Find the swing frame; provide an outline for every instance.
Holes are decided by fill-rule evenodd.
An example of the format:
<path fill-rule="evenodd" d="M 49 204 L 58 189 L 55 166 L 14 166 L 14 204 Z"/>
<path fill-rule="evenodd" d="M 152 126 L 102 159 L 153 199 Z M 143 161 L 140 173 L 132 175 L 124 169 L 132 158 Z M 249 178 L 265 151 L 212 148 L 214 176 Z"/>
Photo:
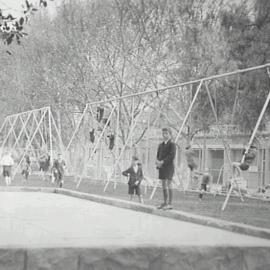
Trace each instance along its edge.
<path fill-rule="evenodd" d="M 145 97 L 150 96 L 153 94 L 159 95 L 161 93 L 165 91 L 169 91 L 176 90 L 180 91 L 182 87 L 196 85 L 197 88 L 188 108 L 188 109 L 175 137 L 175 142 L 177 143 L 182 135 L 187 122 L 193 109 L 199 94 L 202 90 L 203 86 L 207 93 L 216 123 L 218 123 L 217 113 L 209 90 L 209 85 L 212 81 L 227 77 L 235 76 L 235 75 L 239 76 L 244 73 L 251 72 L 257 70 L 266 69 L 269 77 L 270 77 L 269 69 L 270 67 L 270 63 L 261 65 L 248 68 L 211 76 L 195 80 L 173 85 L 166 87 L 148 90 L 143 92 L 135 93 L 118 97 L 111 98 L 106 100 L 93 102 L 87 104 L 85 110 L 87 109 L 87 106 L 97 105 L 101 105 L 107 103 L 117 103 L 118 112 L 117 117 L 119 122 L 120 115 L 121 101 L 124 100 L 136 97 Z M 262 109 L 262 110 L 245 151 L 248 152 L 251 145 L 257 132 L 263 116 L 269 103 L 270 97 L 270 91 L 269 94 Z M 113 176 L 115 176 L 117 168 L 118 167 L 123 153 L 123 149 L 128 146 L 128 142 L 124 145 L 122 150 L 119 154 L 118 144 L 119 136 L 116 136 L 116 143 L 117 147 L 115 163 L 113 169 L 113 173 L 108 179 L 107 183 L 105 184 L 104 191 L 106 191 L 107 187 Z M 222 132 L 220 130 L 220 137 L 224 146 L 224 150 L 228 160 L 231 168 L 232 168 L 232 162 L 230 158 L 229 151 L 227 144 L 225 140 L 222 136 Z M 129 127 L 129 133 L 127 141 L 132 141 L 132 133 L 135 128 L 138 121 L 137 121 L 133 115 L 131 123 L 133 123 Z M 229 190 L 221 210 L 225 210 L 227 204 L 231 193 Z M 243 198 L 239 187 L 238 187 L 240 197 L 243 201 Z M 236 183 L 233 176 L 232 182 L 238 186 Z M 81 116 L 81 120 L 84 116 L 84 112 Z M 76 129 L 79 128 L 80 123 Z M 69 144 L 67 148 L 68 149 L 70 144 Z M 118 127 L 117 130 L 118 133 Z"/>
<path fill-rule="evenodd" d="M 12 180 L 13 180 L 21 165 L 24 159 L 28 152 L 34 153 L 38 150 L 42 150 L 45 145 L 53 161 L 53 150 L 57 149 L 61 151 L 64 148 L 62 139 L 60 133 L 53 116 L 51 110 L 49 106 L 27 111 L 15 114 L 9 115 L 5 118 L 3 123 L 0 129 L 0 134 L 3 138 L 0 148 L 2 149 L 7 148 L 11 151 L 21 150 L 23 152 L 18 161 L 18 164 L 14 168 L 12 176 Z M 47 138 L 43 135 L 46 134 Z"/>

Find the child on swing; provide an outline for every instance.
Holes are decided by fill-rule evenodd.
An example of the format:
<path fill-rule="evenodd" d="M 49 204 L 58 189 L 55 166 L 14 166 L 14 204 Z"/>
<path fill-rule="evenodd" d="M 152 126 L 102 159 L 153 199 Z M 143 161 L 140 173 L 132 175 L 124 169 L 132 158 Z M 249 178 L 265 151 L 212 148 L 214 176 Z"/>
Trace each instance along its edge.
<path fill-rule="evenodd" d="M 195 161 L 195 153 L 193 149 L 192 150 L 191 145 L 187 145 L 185 149 L 185 155 L 187 164 L 190 170 L 190 178 L 192 182 L 195 181 L 199 180 L 198 179 L 201 174 L 197 169 L 198 167 L 197 163 Z"/>
<path fill-rule="evenodd" d="M 243 150 L 242 155 L 243 153 L 244 159 L 243 157 L 243 162 L 234 162 L 232 163 L 233 173 L 235 177 L 241 177 L 241 171 L 245 171 L 249 169 L 250 165 L 252 164 L 256 157 L 257 147 L 253 145 L 251 145 L 249 150 L 248 150 L 246 154 L 246 150 Z"/>
<path fill-rule="evenodd" d="M 133 156 L 132 159 L 131 166 L 126 170 L 122 172 L 122 175 L 129 177 L 128 186 L 128 193 L 130 196 L 130 200 L 134 199 L 133 198 L 133 196 L 135 193 L 138 197 L 140 203 L 143 203 L 143 201 L 140 189 L 140 184 L 143 179 L 143 175 L 142 166 L 139 162 L 139 159 L 135 156 Z"/>

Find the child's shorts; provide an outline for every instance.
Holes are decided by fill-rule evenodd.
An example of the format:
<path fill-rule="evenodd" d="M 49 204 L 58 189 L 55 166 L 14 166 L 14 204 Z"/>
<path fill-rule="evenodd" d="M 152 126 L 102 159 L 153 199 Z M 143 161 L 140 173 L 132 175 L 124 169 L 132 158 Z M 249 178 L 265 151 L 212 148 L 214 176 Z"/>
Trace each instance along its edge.
<path fill-rule="evenodd" d="M 201 190 L 207 191 L 207 184 L 202 183 L 201 186 Z"/>
<path fill-rule="evenodd" d="M 188 165 L 188 166 L 192 172 L 194 169 L 197 169 L 197 164 L 195 163 L 191 163 L 189 164 Z"/>
<path fill-rule="evenodd" d="M 128 185 L 128 193 L 129 195 L 133 195 L 135 194 L 139 196 L 140 194 L 141 196 L 140 186 L 138 185 Z"/>
<path fill-rule="evenodd" d="M 11 166 L 3 166 L 3 176 L 6 177 L 10 177 L 11 173 Z"/>

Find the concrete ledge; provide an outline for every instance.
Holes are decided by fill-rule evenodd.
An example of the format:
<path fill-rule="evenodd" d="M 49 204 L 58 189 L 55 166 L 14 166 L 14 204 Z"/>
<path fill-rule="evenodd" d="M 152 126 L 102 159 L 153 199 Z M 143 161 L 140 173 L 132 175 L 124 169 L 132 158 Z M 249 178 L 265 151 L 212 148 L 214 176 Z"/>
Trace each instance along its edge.
<path fill-rule="evenodd" d="M 237 270 L 235 269 L 248 270 L 269 269 L 270 262 L 269 255 L 269 248 L 257 247 L 258 248 L 242 247 L 188 247 L 184 246 L 176 248 L 174 247 L 140 247 L 136 248 L 128 246 L 124 248 L 113 248 L 109 247 L 99 248 L 70 248 L 30 249 L 25 250 L 19 249 L 0 249 L 0 269 L 11 270 L 35 270 L 39 269 L 56 270 L 86 270 L 90 269 L 101 270 L 125 270 L 129 269 L 138 270 L 193 270 L 197 269 L 204 270 Z"/>
<path fill-rule="evenodd" d="M 152 206 L 144 205 L 138 203 L 126 201 L 124 200 L 106 197 L 69 190 L 65 189 L 59 189 L 55 188 L 55 193 L 66 195 L 78 198 L 106 204 L 114 206 L 142 212 L 154 214 L 160 216 L 194 223 L 213 227 L 238 233 L 243 234 L 254 236 L 262 238 L 270 239 L 270 230 L 268 229 L 247 225 L 223 220 L 189 213 L 182 211 L 171 210 L 169 211 L 159 210 Z"/>

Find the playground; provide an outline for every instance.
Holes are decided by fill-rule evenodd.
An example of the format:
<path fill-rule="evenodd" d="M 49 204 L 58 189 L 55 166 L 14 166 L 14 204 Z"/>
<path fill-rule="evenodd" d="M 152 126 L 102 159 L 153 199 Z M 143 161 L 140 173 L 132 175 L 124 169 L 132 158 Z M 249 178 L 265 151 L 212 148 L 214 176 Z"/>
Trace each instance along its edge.
<path fill-rule="evenodd" d="M 0 124 L 0 270 L 239 270 L 270 270 L 270 49 L 270 0 L 171 1 L 101 0 L 96 1 L 56 0 L 0 0 L 0 57 L 1 61 Z"/>
<path fill-rule="evenodd" d="M 269 77 L 270 63 L 266 65 L 249 68 L 147 92 L 87 104 L 81 114 L 76 119 L 74 128 L 63 138 L 50 107 L 43 108 L 7 116 L 0 129 L 2 157 L 1 161 L 5 172 L 1 182 L 1 205 L 4 205 L 1 217 L 2 247 L 5 251 L 5 258 L 15 256 L 16 260 L 12 263 L 4 259 L 4 264 L 14 268 L 24 264 L 24 269 L 34 269 L 45 266 L 56 269 L 77 269 L 130 269 L 130 265 L 134 265 L 134 269 L 179 269 L 179 264 L 184 269 L 190 269 L 199 263 L 201 269 L 238 269 L 244 265 L 251 265 L 264 268 L 269 265 L 270 230 L 269 221 L 269 200 L 267 188 L 261 184 L 256 191 L 249 189 L 244 172 L 248 171 L 256 158 L 257 152 L 252 152 L 254 147 L 259 148 L 256 137 L 270 99 L 270 91 L 261 110 L 255 126 L 238 160 L 232 154 L 230 143 L 230 134 L 222 129 L 209 87 L 211 81 L 244 73 L 258 71 Z M 222 145 L 226 162 L 221 166 L 215 179 L 206 168 L 206 155 L 202 148 L 203 156 L 198 158 L 192 152 L 194 147 L 199 145 L 195 136 L 190 138 L 186 126 L 196 108 L 196 102 L 200 94 L 207 98 L 217 127 L 217 133 L 209 133 L 215 142 Z M 155 160 L 157 147 L 161 140 L 160 132 L 165 123 L 175 127 L 172 138 L 176 145 L 175 160 L 175 172 L 172 183 L 173 193 L 173 207 L 168 209 L 157 207 L 163 201 L 164 191 L 158 178 Z M 121 173 L 130 166 L 131 161 L 140 162 L 143 173 L 140 184 L 141 196 L 130 201 L 134 194 L 127 193 L 129 179 Z M 170 123 L 178 111 L 166 97 L 188 91 L 187 85 L 195 85 L 196 90 L 192 98 L 187 100 L 187 109 L 182 117 L 178 116 L 176 122 Z M 200 189 L 204 176 L 209 180 L 205 185 L 205 190 Z M 258 251 L 261 255 L 258 263 Z M 6 167 L 12 167 L 8 172 Z M 136 258 L 140 259 L 139 266 Z"/>

